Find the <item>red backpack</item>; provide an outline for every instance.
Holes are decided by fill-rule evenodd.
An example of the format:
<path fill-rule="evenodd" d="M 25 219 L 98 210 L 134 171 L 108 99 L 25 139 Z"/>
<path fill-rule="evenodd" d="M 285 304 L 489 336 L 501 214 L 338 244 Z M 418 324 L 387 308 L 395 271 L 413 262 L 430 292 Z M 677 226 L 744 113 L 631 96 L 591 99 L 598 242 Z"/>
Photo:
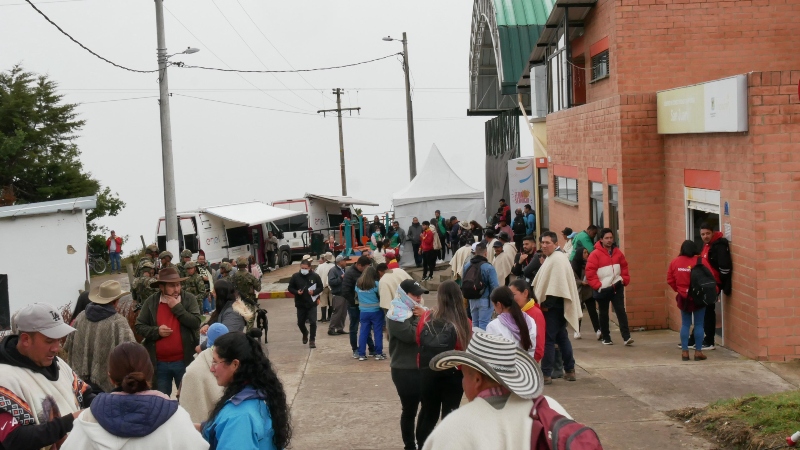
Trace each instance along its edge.
<path fill-rule="evenodd" d="M 534 405 L 529 416 L 534 420 L 531 435 L 531 450 L 604 450 L 598 436 L 593 429 L 575 421 L 567 418 L 557 412 L 550 407 L 545 397 L 542 395 L 533 400 Z"/>

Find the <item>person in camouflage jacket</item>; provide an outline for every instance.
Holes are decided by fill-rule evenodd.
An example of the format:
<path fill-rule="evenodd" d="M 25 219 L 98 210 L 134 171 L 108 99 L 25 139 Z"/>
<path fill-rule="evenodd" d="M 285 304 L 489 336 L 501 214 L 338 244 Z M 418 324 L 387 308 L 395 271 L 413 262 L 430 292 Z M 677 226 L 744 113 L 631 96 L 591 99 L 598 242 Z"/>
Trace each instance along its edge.
<path fill-rule="evenodd" d="M 136 270 L 134 276 L 138 277 L 142 276 L 142 268 L 145 263 L 150 263 L 152 267 L 151 268 L 151 275 L 155 275 L 155 262 L 158 255 L 158 247 L 154 244 L 150 244 L 152 245 L 147 246 L 145 252 L 145 256 L 142 257 L 137 264 Z"/>
<path fill-rule="evenodd" d="M 182 289 L 184 292 L 188 292 L 192 294 L 197 298 L 200 311 L 203 311 L 203 300 L 207 295 L 205 284 L 200 274 L 196 272 L 196 262 L 190 261 L 184 264 L 187 279 L 182 282 Z"/>
<path fill-rule="evenodd" d="M 180 277 L 188 277 L 185 265 L 191 261 L 192 256 L 192 252 L 188 249 L 184 249 L 180 254 L 181 259 L 179 263 L 175 265 L 175 266 L 179 273 Z"/>
<path fill-rule="evenodd" d="M 159 290 L 151 288 L 151 284 L 158 280 L 153 277 L 155 270 L 155 265 L 151 262 L 146 261 L 142 264 L 141 271 L 141 276 L 135 278 L 131 287 L 132 298 L 137 302 L 136 310 L 140 309 L 142 302 Z"/>
<path fill-rule="evenodd" d="M 246 328 L 248 331 L 252 328 L 255 317 L 255 313 L 258 307 L 257 298 L 258 293 L 261 289 L 261 281 L 246 270 L 248 259 L 244 257 L 237 258 L 237 265 L 239 269 L 230 279 L 240 297 L 247 306 L 253 313 L 252 317 L 247 321 Z"/>
<path fill-rule="evenodd" d="M 158 256 L 160 262 L 160 266 L 159 270 L 167 268 L 174 268 L 178 270 L 174 263 L 172 263 L 173 258 L 173 254 L 168 251 L 162 251 Z"/>

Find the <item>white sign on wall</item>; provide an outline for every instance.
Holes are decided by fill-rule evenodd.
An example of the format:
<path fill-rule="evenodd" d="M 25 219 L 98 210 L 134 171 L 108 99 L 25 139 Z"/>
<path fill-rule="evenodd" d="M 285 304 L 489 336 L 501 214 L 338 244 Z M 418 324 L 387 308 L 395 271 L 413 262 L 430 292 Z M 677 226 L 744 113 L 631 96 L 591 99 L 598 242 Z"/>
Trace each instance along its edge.
<path fill-rule="evenodd" d="M 747 93 L 747 75 L 738 75 L 733 77 L 657 92 L 657 121 L 659 134 L 705 133 L 720 132 L 748 132 Z"/>
<path fill-rule="evenodd" d="M 508 203 L 512 212 L 512 218 L 514 217 L 513 212 L 518 208 L 522 209 L 528 203 L 535 211 L 535 197 L 534 174 L 535 166 L 533 158 L 519 158 L 508 161 L 508 167 L 509 193 L 510 197 Z"/>

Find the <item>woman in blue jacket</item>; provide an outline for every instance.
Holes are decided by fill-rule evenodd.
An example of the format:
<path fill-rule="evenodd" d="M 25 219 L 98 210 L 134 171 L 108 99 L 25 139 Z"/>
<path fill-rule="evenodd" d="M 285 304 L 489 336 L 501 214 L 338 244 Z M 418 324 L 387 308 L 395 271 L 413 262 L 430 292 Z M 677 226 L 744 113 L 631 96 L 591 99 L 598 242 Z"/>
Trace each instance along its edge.
<path fill-rule="evenodd" d="M 203 437 L 209 442 L 211 450 L 276 450 L 283 449 L 289 445 L 292 435 L 289 412 L 285 393 L 281 383 L 264 353 L 258 341 L 240 332 L 234 332 L 222 336 L 214 342 L 211 370 L 219 385 L 224 387 L 224 393 L 211 412 L 208 420 L 200 426 Z"/>

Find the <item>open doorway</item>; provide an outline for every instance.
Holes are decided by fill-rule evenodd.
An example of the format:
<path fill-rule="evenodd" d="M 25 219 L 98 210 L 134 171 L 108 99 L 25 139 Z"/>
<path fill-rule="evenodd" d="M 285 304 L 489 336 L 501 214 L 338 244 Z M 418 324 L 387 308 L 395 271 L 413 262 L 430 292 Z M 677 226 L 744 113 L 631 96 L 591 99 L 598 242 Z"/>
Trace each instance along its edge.
<path fill-rule="evenodd" d="M 698 250 L 702 249 L 704 244 L 700 236 L 700 228 L 701 224 L 705 223 L 712 227 L 715 231 L 720 231 L 720 195 L 719 191 L 708 190 L 704 189 L 685 187 L 687 230 L 687 239 L 694 241 L 696 243 Z M 724 334 L 725 304 L 723 295 L 715 310 L 716 318 L 715 340 L 721 345 L 725 345 L 724 338 Z"/>

